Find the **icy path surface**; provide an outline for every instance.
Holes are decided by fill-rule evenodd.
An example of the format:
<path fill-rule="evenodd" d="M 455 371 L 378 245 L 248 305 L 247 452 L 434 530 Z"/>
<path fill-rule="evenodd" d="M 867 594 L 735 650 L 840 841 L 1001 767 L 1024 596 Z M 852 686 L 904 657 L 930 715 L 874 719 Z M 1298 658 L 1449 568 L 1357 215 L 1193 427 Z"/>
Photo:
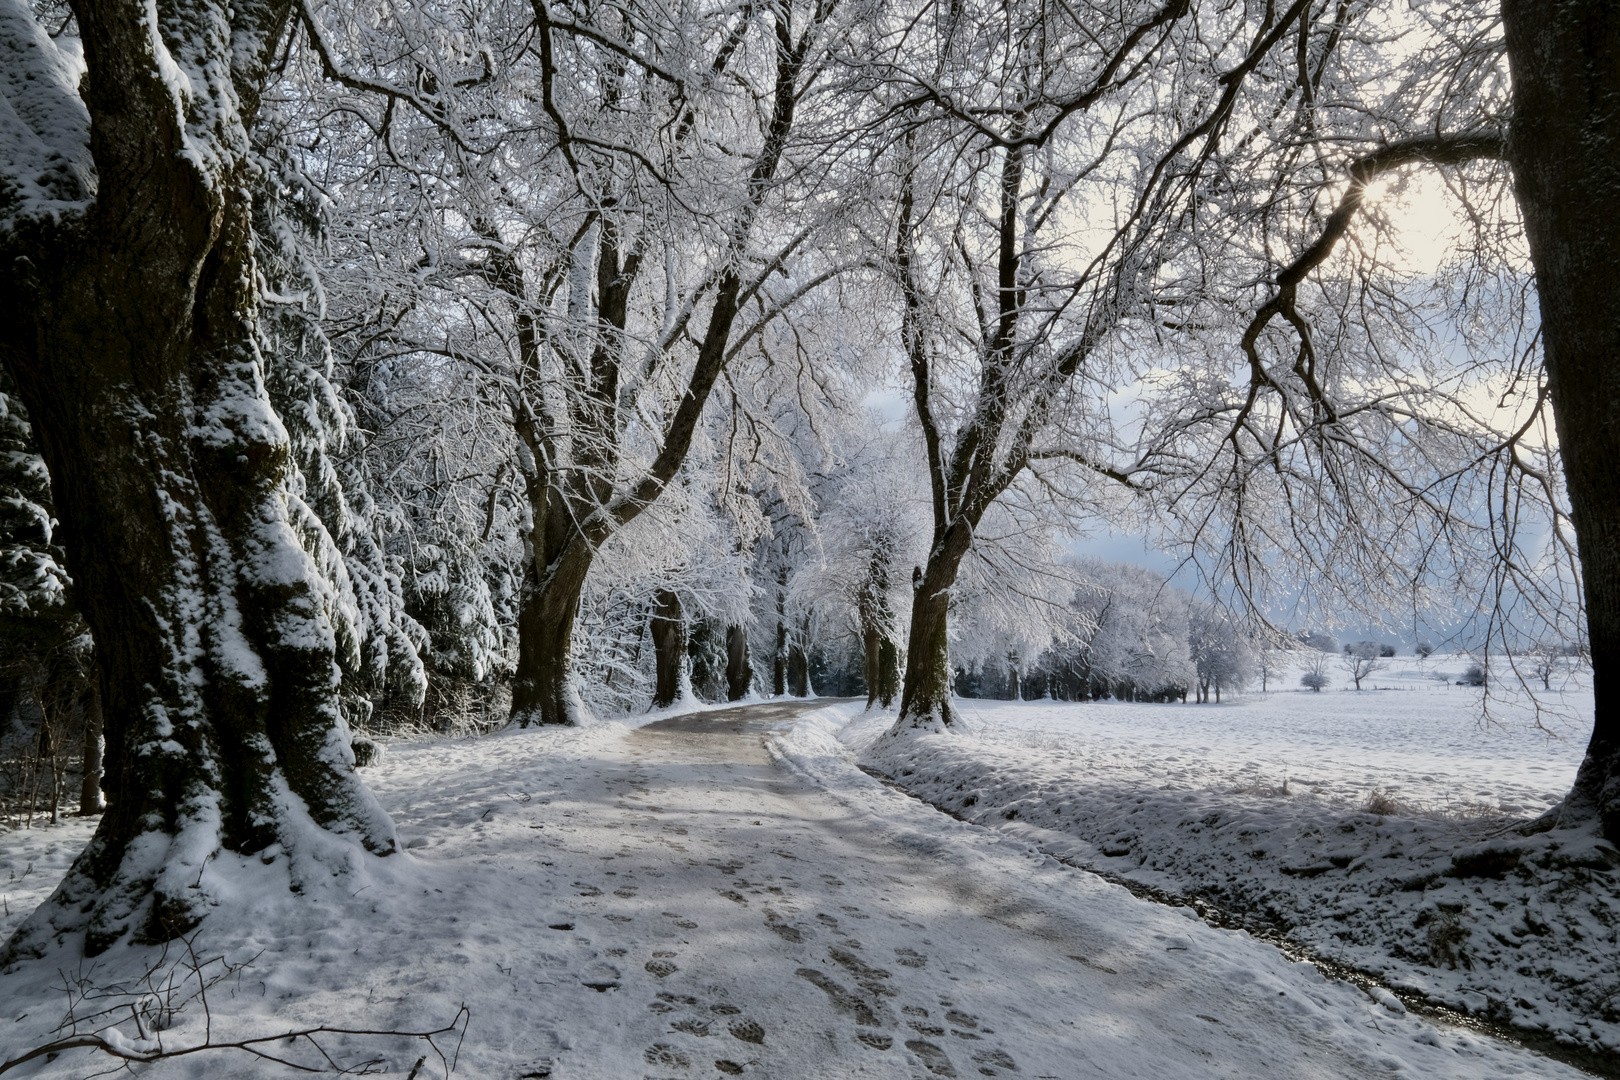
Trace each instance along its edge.
<path fill-rule="evenodd" d="M 204 949 L 253 960 L 228 999 L 216 993 L 215 1027 L 273 1031 L 311 1020 L 370 1027 L 442 1023 L 464 1001 L 473 1015 L 456 1075 L 488 1080 L 663 1077 L 1152 1077 L 1576 1077 L 1581 1073 L 1513 1047 L 1402 1015 L 1241 934 L 1217 929 L 1042 856 L 1013 838 L 955 821 L 861 774 L 827 732 L 850 708 L 792 704 L 704 714 L 641 727 L 510 733 L 475 741 L 396 747 L 368 779 L 398 820 L 408 856 L 380 861 L 357 897 L 311 904 L 237 874 L 238 890 L 209 921 Z M 19 1039 L 40 1035 L 45 975 L 25 970 L 0 989 L 0 1019 Z M 141 1070 L 144 1077 L 263 1077 L 289 1075 L 278 1067 L 217 1055 Z M 81 1077 L 107 1064 L 77 1051 L 24 1076 Z M 417 1054 L 400 1050 L 386 1068 L 403 1076 Z M 113 969 L 139 957 L 108 957 Z"/>

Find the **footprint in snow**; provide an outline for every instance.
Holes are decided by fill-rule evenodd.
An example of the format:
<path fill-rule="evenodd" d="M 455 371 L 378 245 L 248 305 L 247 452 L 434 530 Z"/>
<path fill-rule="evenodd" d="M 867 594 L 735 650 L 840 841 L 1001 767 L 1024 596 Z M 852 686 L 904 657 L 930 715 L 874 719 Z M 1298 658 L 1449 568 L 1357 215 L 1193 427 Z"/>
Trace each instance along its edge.
<path fill-rule="evenodd" d="M 766 914 L 766 920 L 769 929 L 785 940 L 794 943 L 801 943 L 804 939 L 804 933 L 797 927 L 783 921 L 777 913 L 767 909 Z"/>
<path fill-rule="evenodd" d="M 657 1000 L 649 1004 L 648 1008 L 656 1013 L 665 1013 L 676 1011 L 681 1004 L 695 1006 L 699 1003 L 695 997 L 685 996 L 661 991 L 657 996 Z"/>
<path fill-rule="evenodd" d="M 892 974 L 889 970 L 869 966 L 854 953 L 836 947 L 829 947 L 828 954 L 838 963 L 853 974 L 863 989 L 876 996 L 894 996 L 897 992 L 883 981 L 891 978 Z"/>
<path fill-rule="evenodd" d="M 957 1074 L 944 1050 L 936 1044 L 920 1040 L 906 1040 L 905 1046 L 922 1061 L 925 1067 L 933 1074 L 946 1077 L 955 1077 Z"/>
<path fill-rule="evenodd" d="M 758 1023 L 748 1020 L 742 1020 L 729 1025 L 728 1031 L 734 1038 L 751 1044 L 764 1045 L 764 1030 Z"/>
<path fill-rule="evenodd" d="M 659 1042 L 644 1051 L 644 1060 L 651 1065 L 662 1065 L 675 1068 L 685 1069 L 690 1067 L 690 1059 L 673 1047 Z"/>
<path fill-rule="evenodd" d="M 872 1004 L 817 969 L 805 967 L 797 969 L 796 974 L 824 992 L 835 1009 L 852 1015 L 858 1025 L 870 1027 L 881 1026 Z"/>
<path fill-rule="evenodd" d="M 982 1075 L 991 1076 L 999 1075 L 998 1070 L 1004 1070 L 1010 1072 L 1018 1072 L 1017 1067 L 1013 1059 L 1003 1051 L 998 1049 L 977 1052 L 972 1055 L 972 1059 L 979 1067 L 979 1071 Z"/>
<path fill-rule="evenodd" d="M 612 965 L 604 963 L 595 963 L 588 966 L 581 975 L 580 981 L 585 986 L 600 993 L 617 988 L 619 984 L 620 974 L 619 970 Z"/>
<path fill-rule="evenodd" d="M 894 951 L 896 955 L 896 962 L 902 966 L 918 969 L 925 968 L 928 957 L 909 948 L 896 948 Z"/>

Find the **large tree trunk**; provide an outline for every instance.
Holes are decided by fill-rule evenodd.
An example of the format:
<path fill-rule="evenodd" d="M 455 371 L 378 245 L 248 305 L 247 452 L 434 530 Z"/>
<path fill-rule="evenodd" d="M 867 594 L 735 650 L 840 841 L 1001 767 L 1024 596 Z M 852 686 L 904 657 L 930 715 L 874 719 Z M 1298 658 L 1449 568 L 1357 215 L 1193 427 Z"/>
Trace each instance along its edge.
<path fill-rule="evenodd" d="M 898 732 L 906 728 L 926 729 L 951 726 L 953 720 L 948 638 L 947 634 L 949 601 L 948 587 L 930 589 L 930 575 L 938 573 L 931 557 L 929 570 L 913 601 L 900 711 L 893 731 Z"/>
<path fill-rule="evenodd" d="M 524 728 L 533 724 L 560 725 L 579 724 L 584 708 L 573 680 L 572 659 L 572 632 L 591 559 L 587 545 L 574 544 L 543 574 L 535 565 L 537 557 L 528 561 L 518 615 L 519 659 L 512 685 L 511 720 Z"/>
<path fill-rule="evenodd" d="M 927 565 L 919 574 L 914 573 L 913 600 L 900 711 L 890 734 L 898 735 L 909 729 L 934 730 L 951 727 L 954 719 L 951 706 L 952 684 L 949 657 L 948 620 L 951 592 L 962 562 L 970 549 L 977 520 L 963 517 L 940 529 L 938 541 L 929 554 Z"/>
<path fill-rule="evenodd" d="M 1609 841 L 1620 844 L 1620 310 L 1613 301 L 1620 275 L 1620 69 L 1620 8 L 1610 0 L 1503 0 L 1503 17 L 1515 92 L 1509 154 L 1537 280 L 1546 368 L 1582 569 L 1594 681 L 1595 712 L 1592 738 L 1560 817 L 1564 825 L 1598 824 Z"/>
<path fill-rule="evenodd" d="M 736 701 L 748 696 L 753 676 L 749 654 L 746 627 L 734 624 L 727 629 L 727 670 L 728 700 Z"/>
<path fill-rule="evenodd" d="M 168 939 L 196 925 L 210 901 L 211 860 L 221 849 L 252 854 L 280 844 L 297 883 L 330 874 L 311 865 L 340 840 L 312 842 L 312 826 L 345 834 L 373 853 L 395 850 L 394 826 L 357 778 L 340 709 L 331 595 L 296 538 L 288 437 L 266 398 L 257 346 L 258 277 L 253 263 L 246 126 L 289 11 L 287 3 L 231 9 L 222 0 L 184 5 L 114 1 L 77 9 L 88 71 L 80 86 L 92 125 L 94 185 L 84 182 L 82 210 L 37 220 L 7 236 L 0 254 L 0 353 L 27 407 L 47 465 L 77 596 L 95 639 L 104 714 L 109 805 L 94 836 L 51 899 L 19 930 L 8 951 L 41 948 L 49 935 L 82 930 L 89 955 L 131 932 L 139 939 Z M 196 72 L 185 111 L 152 46 L 157 34 Z M 0 34 L 18 37 L 18 0 L 0 0 Z M 67 95 L 52 121 L 71 123 Z"/>
<path fill-rule="evenodd" d="M 650 621 L 650 631 L 654 646 L 656 675 L 652 707 L 665 708 L 671 706 L 681 697 L 683 677 L 686 671 L 687 645 L 686 625 L 679 597 L 671 590 L 660 590 L 656 598 Z"/>

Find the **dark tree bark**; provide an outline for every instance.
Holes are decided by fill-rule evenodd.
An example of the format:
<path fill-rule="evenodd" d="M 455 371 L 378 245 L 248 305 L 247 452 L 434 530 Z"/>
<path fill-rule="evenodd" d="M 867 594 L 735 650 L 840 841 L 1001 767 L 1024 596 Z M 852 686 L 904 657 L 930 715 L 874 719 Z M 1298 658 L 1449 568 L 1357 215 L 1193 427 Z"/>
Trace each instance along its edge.
<path fill-rule="evenodd" d="M 577 548 L 548 566 L 544 575 L 536 565 L 544 557 L 541 551 L 527 561 L 518 615 L 519 657 L 512 684 L 511 716 L 523 726 L 533 722 L 558 724 L 577 723 L 583 706 L 571 678 L 572 632 L 593 551 Z"/>
<path fill-rule="evenodd" d="M 899 692 L 900 680 L 899 655 L 898 648 L 892 637 L 884 636 L 878 643 L 878 658 L 879 664 L 877 694 L 879 704 L 886 709 L 891 705 Z"/>
<path fill-rule="evenodd" d="M 897 651 L 893 641 L 894 619 L 888 596 L 890 567 L 892 562 L 891 545 L 887 537 L 879 537 L 873 548 L 866 577 L 858 596 L 857 611 L 862 631 L 863 655 L 863 674 L 868 693 L 867 708 L 879 703 L 887 709 L 894 697 L 898 679 Z"/>
<path fill-rule="evenodd" d="M 866 706 L 869 710 L 879 699 L 880 655 L 882 636 L 874 626 L 868 625 L 863 629 L 863 677 L 866 684 L 868 694 Z"/>
<path fill-rule="evenodd" d="M 1514 88 L 1514 109 L 1508 151 L 1537 279 L 1547 377 L 1580 557 L 1593 670 L 1595 707 L 1593 735 L 1572 789 L 1561 810 L 1560 823 L 1573 826 L 1597 823 L 1608 840 L 1620 845 L 1620 309 L 1613 300 L 1620 267 L 1620 7 L 1607 0 L 1503 0 L 1503 15 Z"/>
<path fill-rule="evenodd" d="M 753 675 L 748 648 L 747 630 L 744 626 L 734 625 L 727 628 L 727 672 L 728 700 L 736 701 L 746 697 L 751 688 Z"/>
<path fill-rule="evenodd" d="M 931 553 L 928 568 L 915 592 L 911 616 L 900 712 L 897 724 L 906 723 L 921 727 L 934 718 L 947 727 L 953 722 L 948 636 L 949 591 L 962 558 L 947 549 L 937 554 Z M 964 555 L 969 538 L 964 536 L 959 539 Z"/>
<path fill-rule="evenodd" d="M 338 702 L 336 647 L 324 588 L 288 520 L 289 444 L 264 390 L 257 344 L 258 291 L 249 206 L 248 123 L 289 16 L 289 3 L 159 0 L 155 25 L 148 6 L 130 0 L 75 4 L 88 69 L 81 85 L 91 152 L 78 174 L 63 172 L 59 192 L 76 178 L 75 209 L 22 221 L 0 237 L 0 355 L 27 406 L 47 464 L 77 597 L 95 639 L 105 726 L 109 810 L 62 884 L 12 941 L 10 953 L 42 947 L 48 935 L 82 930 L 89 955 L 126 935 L 165 940 L 197 924 L 209 900 L 206 867 L 215 852 L 306 849 L 312 825 L 345 833 L 373 853 L 395 850 L 394 826 L 356 777 Z M 231 72 L 230 86 L 196 78 L 184 114 L 151 46 L 154 33 L 184 62 Z M 53 120 L 71 121 L 73 90 L 67 87 Z M 16 0 L 0 32 L 20 39 Z M 123 859 L 135 842 L 159 858 Z"/>
<path fill-rule="evenodd" d="M 788 630 L 786 620 L 786 591 L 787 571 L 785 567 L 779 571 L 777 584 L 775 646 L 773 655 L 772 682 L 772 696 L 780 697 L 786 695 L 788 684 Z"/>
<path fill-rule="evenodd" d="M 81 784 L 79 815 L 90 816 L 101 813 L 105 810 L 101 786 L 103 767 L 103 724 L 99 677 L 93 674 L 90 683 L 82 696 L 83 722 L 83 745 L 82 750 L 83 772 Z"/>
<path fill-rule="evenodd" d="M 789 681 L 792 695 L 800 698 L 808 696 L 809 688 L 808 656 L 802 642 L 796 640 L 789 646 L 788 659 Z"/>
<path fill-rule="evenodd" d="M 687 629 L 679 597 L 670 590 L 659 590 L 650 619 L 650 629 L 655 655 L 655 688 L 652 701 L 653 708 L 665 708 L 675 703 L 680 696 L 687 655 Z"/>

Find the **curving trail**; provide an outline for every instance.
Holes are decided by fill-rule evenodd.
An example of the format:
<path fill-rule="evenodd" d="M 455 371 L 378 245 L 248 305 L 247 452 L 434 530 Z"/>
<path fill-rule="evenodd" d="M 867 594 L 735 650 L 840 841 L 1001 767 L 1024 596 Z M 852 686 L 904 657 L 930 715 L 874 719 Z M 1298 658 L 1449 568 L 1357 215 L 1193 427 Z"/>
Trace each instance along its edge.
<path fill-rule="evenodd" d="M 1573 1069 L 1469 1033 L 1432 1028 L 1239 934 L 1219 930 L 1055 862 L 1001 834 L 963 824 L 878 784 L 845 760 L 827 734 L 825 702 L 762 704 L 659 721 L 633 731 L 616 724 L 394 748 L 367 779 L 398 821 L 408 856 L 372 865 L 372 884 L 333 900 L 289 902 L 283 889 L 239 877 L 203 948 L 255 959 L 228 999 L 219 998 L 214 1023 L 284 1029 L 306 1019 L 371 1027 L 434 1026 L 465 1002 L 473 1016 L 455 1075 L 490 1080 L 752 1077 L 883 1077 L 1154 1078 L 1579 1077 Z M 275 1066 L 217 1058 L 151 1068 L 150 1078 L 286 1076 Z M 0 1006 L 38 1000 L 43 989 L 18 981 L 0 991 Z M 64 1059 L 38 1076 L 81 1077 L 88 1062 Z M 390 1071 L 408 1073 L 415 1049 L 385 1053 Z"/>
<path fill-rule="evenodd" d="M 1523 1051 L 1400 1016 L 1262 945 L 1150 903 L 983 830 L 963 825 L 882 787 L 838 760 L 784 761 L 781 733 L 818 703 L 770 703 L 659 721 L 604 744 L 550 805 L 569 830 L 554 853 L 570 856 L 569 891 L 550 911 L 573 932 L 553 932 L 551 952 L 603 988 L 599 1002 L 614 1024 L 571 1033 L 550 1066 L 560 1076 L 952 1077 L 1299 1077 L 1579 1075 Z M 555 992 L 579 994 L 563 977 Z"/>

